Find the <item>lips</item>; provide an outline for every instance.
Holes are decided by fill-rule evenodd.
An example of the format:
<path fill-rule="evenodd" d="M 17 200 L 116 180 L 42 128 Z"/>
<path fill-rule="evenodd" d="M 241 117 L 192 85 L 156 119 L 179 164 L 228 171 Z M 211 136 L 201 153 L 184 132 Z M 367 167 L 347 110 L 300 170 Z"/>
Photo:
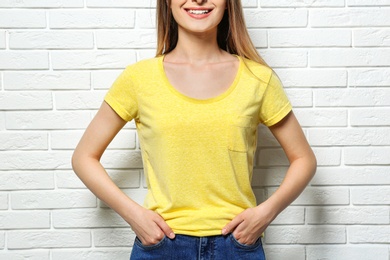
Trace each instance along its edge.
<path fill-rule="evenodd" d="M 207 9 L 203 8 L 199 9 L 201 8 L 191 9 L 189 8 L 184 10 L 191 15 L 196 15 L 194 16 L 199 15 L 199 16 L 203 15 L 206 15 L 210 13 L 214 9 Z"/>
<path fill-rule="evenodd" d="M 199 15 L 206 14 L 210 12 L 212 10 L 198 10 L 188 9 L 190 10 L 185 10 L 188 12 L 192 14 Z"/>

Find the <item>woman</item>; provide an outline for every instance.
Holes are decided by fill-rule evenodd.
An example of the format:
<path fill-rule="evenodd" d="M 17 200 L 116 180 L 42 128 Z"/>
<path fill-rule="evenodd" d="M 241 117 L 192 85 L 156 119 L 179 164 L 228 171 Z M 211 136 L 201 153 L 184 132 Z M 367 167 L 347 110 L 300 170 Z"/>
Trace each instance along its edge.
<path fill-rule="evenodd" d="M 129 223 L 137 236 L 130 259 L 265 259 L 260 237 L 272 220 L 300 194 L 313 176 L 316 166 L 316 160 L 292 111 L 291 106 L 275 73 L 263 62 L 250 40 L 244 23 L 241 2 L 236 0 L 157 0 L 158 45 L 156 58 L 145 60 L 127 67 L 115 82 L 105 97 L 105 101 L 87 129 L 75 151 L 72 160 L 74 170 L 90 190 Z M 105 149 L 121 128 L 129 121 L 135 119 L 140 141 L 148 189 L 144 206 L 139 205 L 125 195 L 110 179 L 99 161 Z M 284 180 L 277 191 L 265 201 L 257 206 L 251 186 L 253 160 L 256 147 L 257 127 L 259 123 L 266 124 L 283 148 L 291 164 Z"/>

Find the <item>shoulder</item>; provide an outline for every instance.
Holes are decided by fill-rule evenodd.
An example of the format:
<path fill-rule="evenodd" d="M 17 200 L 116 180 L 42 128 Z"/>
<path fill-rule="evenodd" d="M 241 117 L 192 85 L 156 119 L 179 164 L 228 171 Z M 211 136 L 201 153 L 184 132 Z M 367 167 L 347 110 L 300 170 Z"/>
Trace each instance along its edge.
<path fill-rule="evenodd" d="M 252 77 L 265 83 L 269 83 L 270 80 L 273 75 L 276 75 L 272 68 L 249 59 L 241 57 L 242 60 L 244 65 L 244 69 L 247 73 L 249 77 Z"/>
<path fill-rule="evenodd" d="M 129 65 L 125 67 L 124 73 L 131 75 L 140 75 L 145 74 L 146 77 L 148 73 L 149 75 L 153 70 L 158 69 L 159 59 L 161 57 L 155 57 L 153 58 L 145 59 Z"/>

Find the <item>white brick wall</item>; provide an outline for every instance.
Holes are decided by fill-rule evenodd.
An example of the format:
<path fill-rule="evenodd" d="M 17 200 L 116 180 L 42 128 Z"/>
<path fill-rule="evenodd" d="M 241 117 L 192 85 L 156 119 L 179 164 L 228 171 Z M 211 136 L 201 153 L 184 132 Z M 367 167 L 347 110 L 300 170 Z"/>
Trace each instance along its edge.
<path fill-rule="evenodd" d="M 98 108 L 107 89 L 125 66 L 138 60 L 154 56 L 156 41 L 154 28 L 155 0 L 0 0 L 0 259 L 59 260 L 69 259 L 128 260 L 134 236 L 126 223 L 105 205 L 96 199 L 73 174 L 70 164 L 70 156 L 85 128 Z M 295 108 L 295 112 L 318 158 L 319 168 L 310 185 L 297 200 L 276 219 L 266 232 L 264 245 L 268 259 L 328 260 L 390 260 L 390 16 L 390 0 L 244 0 L 245 14 L 250 33 L 256 46 L 265 59 L 278 73 Z M 145 193 L 145 187 L 138 141 L 133 121 L 114 140 L 102 160 L 114 180 L 124 192 L 141 204 Z M 265 127 L 259 127 L 259 145 L 253 183 L 257 195 L 260 201 L 274 192 L 284 176 L 287 161 L 282 151 Z"/>

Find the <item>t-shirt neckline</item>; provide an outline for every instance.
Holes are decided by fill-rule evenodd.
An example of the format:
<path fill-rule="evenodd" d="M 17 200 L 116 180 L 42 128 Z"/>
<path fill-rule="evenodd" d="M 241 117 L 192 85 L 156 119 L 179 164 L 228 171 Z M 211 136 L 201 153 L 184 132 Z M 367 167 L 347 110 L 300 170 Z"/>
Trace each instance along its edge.
<path fill-rule="evenodd" d="M 239 65 L 234 79 L 230 86 L 229 86 L 227 90 L 215 97 L 213 97 L 205 99 L 200 99 L 188 96 L 182 93 L 175 88 L 170 82 L 166 74 L 163 62 L 166 55 L 162 55 L 158 58 L 159 68 L 166 86 L 168 86 L 169 90 L 182 99 L 183 99 L 190 102 L 197 103 L 211 103 L 219 101 L 225 98 L 231 94 L 236 87 L 238 83 L 241 74 L 242 68 L 242 64 L 243 62 L 241 57 L 237 55 L 233 55 L 237 57 L 239 61 Z"/>

